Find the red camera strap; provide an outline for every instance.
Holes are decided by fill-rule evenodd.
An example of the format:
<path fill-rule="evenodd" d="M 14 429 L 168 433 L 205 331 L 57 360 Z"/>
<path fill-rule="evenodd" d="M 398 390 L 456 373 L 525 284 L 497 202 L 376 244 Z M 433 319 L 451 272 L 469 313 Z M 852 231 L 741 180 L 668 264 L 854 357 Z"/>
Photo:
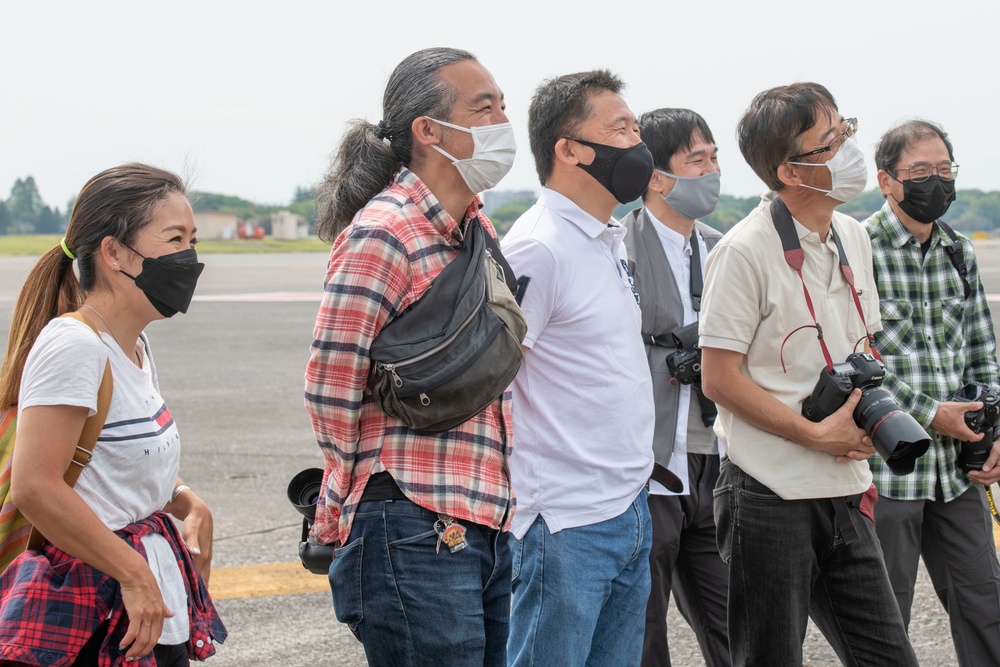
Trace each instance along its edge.
<path fill-rule="evenodd" d="M 799 276 L 807 306 L 817 331 L 817 337 L 827 364 L 828 370 L 832 371 L 834 363 L 824 339 L 822 326 L 818 323 L 812 301 L 803 276 L 804 252 L 801 247 L 790 212 L 780 197 L 775 196 L 770 208 L 773 223 L 781 241 L 785 260 Z M 831 234 L 835 242 L 840 260 L 841 272 L 849 286 L 857 310 L 866 332 L 866 336 L 873 356 L 881 362 L 882 360 L 875 346 L 874 336 L 869 332 L 863 310 L 855 287 L 853 270 L 850 266 L 842 242 L 831 224 Z M 782 343 L 781 351 L 790 336 L 803 327 L 799 327 L 788 334 Z M 784 363 L 782 357 L 782 366 L 784 371 Z"/>

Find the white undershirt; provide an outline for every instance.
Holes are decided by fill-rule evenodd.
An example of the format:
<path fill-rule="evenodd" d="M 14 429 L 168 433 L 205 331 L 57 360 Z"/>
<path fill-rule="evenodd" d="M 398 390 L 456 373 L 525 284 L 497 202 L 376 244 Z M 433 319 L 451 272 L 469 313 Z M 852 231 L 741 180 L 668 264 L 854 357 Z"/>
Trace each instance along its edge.
<path fill-rule="evenodd" d="M 686 326 L 698 320 L 698 315 L 693 306 L 690 291 L 690 265 L 692 255 L 690 237 L 686 237 L 659 221 L 650 210 L 646 209 L 662 246 L 679 292 L 684 311 L 682 326 Z M 691 385 L 680 385 L 680 389 L 677 410 L 674 448 L 668 468 L 683 482 L 684 488 L 680 494 L 675 494 L 656 482 L 650 479 L 649 492 L 656 495 L 683 495 L 688 493 L 687 443 L 688 420 L 690 411 Z M 704 263 L 708 252 L 704 239 L 693 230 L 692 234 L 698 239 L 702 272 L 704 276 Z"/>

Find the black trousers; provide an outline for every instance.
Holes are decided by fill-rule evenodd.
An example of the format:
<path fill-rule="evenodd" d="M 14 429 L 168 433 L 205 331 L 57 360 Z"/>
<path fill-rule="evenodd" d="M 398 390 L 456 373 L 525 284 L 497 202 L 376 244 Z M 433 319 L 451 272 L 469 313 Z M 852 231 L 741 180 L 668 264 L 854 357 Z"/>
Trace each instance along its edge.
<path fill-rule="evenodd" d="M 642 667 L 667 667 L 671 665 L 668 645 L 666 616 L 672 591 L 678 609 L 696 635 L 707 667 L 727 667 L 731 664 L 727 630 L 728 580 L 728 566 L 719 555 L 713 509 L 713 491 L 719 476 L 720 456 L 691 454 L 688 458 L 689 496 L 649 495 L 648 501 L 653 527 L 653 543 L 650 555 L 651 589 L 647 605 Z"/>
<path fill-rule="evenodd" d="M 153 654 L 157 667 L 189 667 L 190 663 L 187 653 L 186 645 L 162 645 L 158 644 L 154 647 Z M 99 663 L 99 654 L 100 648 L 108 629 L 106 623 L 100 626 L 78 655 L 71 667 L 96 667 Z"/>

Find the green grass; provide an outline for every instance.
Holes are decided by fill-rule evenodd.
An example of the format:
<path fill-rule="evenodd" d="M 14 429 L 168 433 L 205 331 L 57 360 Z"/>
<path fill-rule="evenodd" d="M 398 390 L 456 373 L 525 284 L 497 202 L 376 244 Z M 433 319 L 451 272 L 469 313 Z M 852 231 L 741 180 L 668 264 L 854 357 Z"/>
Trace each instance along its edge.
<path fill-rule="evenodd" d="M 327 244 L 315 238 L 291 240 L 264 239 L 202 240 L 196 248 L 201 254 L 266 253 L 303 252 L 319 252 L 328 253 L 331 247 Z M 0 236 L 0 256 L 39 256 L 58 245 L 61 235 L 12 235 L 10 236 Z"/>

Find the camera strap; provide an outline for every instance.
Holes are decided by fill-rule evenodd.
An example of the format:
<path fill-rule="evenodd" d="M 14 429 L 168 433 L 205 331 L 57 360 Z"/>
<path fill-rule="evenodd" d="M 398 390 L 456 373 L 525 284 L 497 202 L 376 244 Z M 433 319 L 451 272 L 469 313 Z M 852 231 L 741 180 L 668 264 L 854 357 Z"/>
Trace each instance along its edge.
<path fill-rule="evenodd" d="M 776 196 L 772 202 L 770 208 L 773 223 L 781 241 L 785 260 L 796 272 L 799 276 L 808 310 L 813 319 L 820 345 L 827 364 L 828 370 L 832 371 L 834 363 L 824 339 L 822 326 L 818 323 L 812 301 L 802 273 L 804 254 L 790 212 L 781 198 Z M 841 271 L 850 288 L 851 293 L 866 333 L 873 356 L 881 362 L 882 360 L 875 346 L 874 336 L 869 332 L 863 310 L 855 287 L 853 270 L 850 266 L 843 245 L 832 224 L 830 230 L 838 251 Z M 782 350 L 789 337 L 803 327 L 799 327 L 788 334 L 782 344 Z M 782 357 L 782 367 L 784 372 L 785 368 Z"/>
<path fill-rule="evenodd" d="M 998 512 L 994 499 L 991 485 L 985 485 L 986 493 L 989 509 L 995 523 L 1000 524 L 1000 512 Z"/>
<path fill-rule="evenodd" d="M 693 309 L 696 312 L 700 312 L 701 301 L 703 290 L 703 280 L 700 255 L 700 242 L 697 229 L 693 229 L 690 239 L 691 252 L 690 263 L 690 292 Z"/>
<path fill-rule="evenodd" d="M 939 220 L 937 223 L 950 239 L 952 243 L 944 245 L 944 249 L 950 261 L 958 274 L 963 285 L 964 298 L 968 299 L 971 293 L 971 287 L 968 281 L 968 270 L 964 260 L 964 253 L 961 244 L 955 231 L 947 224 Z"/>

